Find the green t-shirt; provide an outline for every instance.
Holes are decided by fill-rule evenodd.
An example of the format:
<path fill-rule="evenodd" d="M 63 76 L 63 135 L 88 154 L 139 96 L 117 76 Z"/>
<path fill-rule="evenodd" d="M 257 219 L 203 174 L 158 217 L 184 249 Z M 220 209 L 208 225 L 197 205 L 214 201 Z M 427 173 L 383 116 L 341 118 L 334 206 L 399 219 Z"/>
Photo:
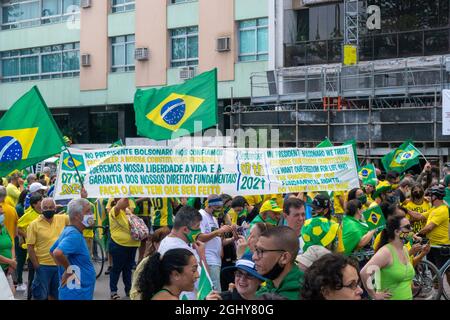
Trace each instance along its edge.
<path fill-rule="evenodd" d="M 256 293 L 256 296 L 259 297 L 265 293 L 274 293 L 284 297 L 290 300 L 300 300 L 300 293 L 303 286 L 304 277 L 304 273 L 300 270 L 296 264 L 293 264 L 291 269 L 289 273 L 284 277 L 280 284 L 278 288 L 276 288 L 271 280 L 267 280 Z"/>
<path fill-rule="evenodd" d="M 342 222 L 342 238 L 344 246 L 344 254 L 348 256 L 355 250 L 362 237 L 369 231 L 368 225 L 363 222 L 359 221 L 353 217 L 345 215 Z"/>
<path fill-rule="evenodd" d="M 5 258 L 11 259 L 12 257 L 12 241 L 8 232 L 5 226 L 1 226 L 0 241 L 0 256 L 7 257 Z M 1 267 L 5 272 L 7 268 L 8 270 L 9 265 L 7 264 L 0 264 Z"/>

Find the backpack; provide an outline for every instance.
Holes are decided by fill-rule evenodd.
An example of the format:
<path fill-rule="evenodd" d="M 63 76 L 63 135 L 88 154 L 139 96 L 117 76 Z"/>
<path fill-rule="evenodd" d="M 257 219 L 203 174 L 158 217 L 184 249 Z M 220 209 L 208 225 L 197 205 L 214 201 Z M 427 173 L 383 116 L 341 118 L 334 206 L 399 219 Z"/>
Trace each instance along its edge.
<path fill-rule="evenodd" d="M 142 241 L 148 238 L 149 234 L 149 230 L 147 226 L 144 221 L 140 218 L 133 214 L 128 214 L 130 215 L 127 215 L 130 227 L 130 231 L 132 239 Z"/>

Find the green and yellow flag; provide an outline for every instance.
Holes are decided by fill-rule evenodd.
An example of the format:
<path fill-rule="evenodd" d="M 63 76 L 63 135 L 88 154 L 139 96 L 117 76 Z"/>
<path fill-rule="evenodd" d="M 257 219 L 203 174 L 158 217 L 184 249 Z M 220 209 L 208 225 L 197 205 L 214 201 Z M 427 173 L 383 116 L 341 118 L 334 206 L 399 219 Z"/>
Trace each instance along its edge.
<path fill-rule="evenodd" d="M 372 164 L 368 164 L 360 169 L 358 173 L 360 181 L 361 180 L 363 184 L 364 185 L 370 183 L 375 183 L 375 185 L 377 181 L 376 170 L 375 166 Z"/>
<path fill-rule="evenodd" d="M 197 295 L 197 299 L 200 300 L 204 300 L 213 289 L 213 283 L 203 262 L 201 262 L 201 268 L 198 287 Z"/>
<path fill-rule="evenodd" d="M 63 138 L 37 87 L 34 87 L 13 104 L 13 105 L 0 120 L 0 176 L 5 176 L 14 170 L 19 170 L 31 166 L 52 156 L 61 152 L 61 148 L 65 145 Z"/>
<path fill-rule="evenodd" d="M 109 148 L 113 148 L 122 147 L 124 146 L 122 139 L 119 140 L 113 143 L 109 146 Z"/>
<path fill-rule="evenodd" d="M 395 171 L 401 173 L 413 166 L 419 164 L 419 158 L 422 154 L 418 149 L 414 147 L 412 140 L 406 140 L 400 147 L 384 156 L 381 161 L 386 171 Z"/>
<path fill-rule="evenodd" d="M 217 124 L 217 69 L 213 69 L 185 82 L 184 84 L 164 87 L 160 89 L 154 89 L 144 90 L 138 89 L 135 94 L 134 105 L 136 116 L 136 123 L 138 134 L 145 137 L 156 140 L 168 140 L 191 134 L 211 127 Z"/>
<path fill-rule="evenodd" d="M 363 215 L 369 228 L 369 231 L 375 229 L 379 228 L 384 227 L 386 223 L 385 218 L 380 207 L 377 205 L 363 212 Z"/>

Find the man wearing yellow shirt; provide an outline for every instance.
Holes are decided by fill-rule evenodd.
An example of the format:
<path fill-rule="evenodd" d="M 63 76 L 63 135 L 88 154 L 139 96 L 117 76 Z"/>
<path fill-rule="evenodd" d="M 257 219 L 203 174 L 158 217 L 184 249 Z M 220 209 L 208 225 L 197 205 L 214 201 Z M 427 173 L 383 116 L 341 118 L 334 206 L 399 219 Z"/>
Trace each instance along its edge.
<path fill-rule="evenodd" d="M 51 169 L 48 167 L 44 167 L 42 173 L 43 171 L 43 176 L 41 176 L 45 181 L 46 182 L 46 186 L 50 186 L 51 178 L 50 179 Z"/>
<path fill-rule="evenodd" d="M 40 216 L 41 210 L 42 195 L 37 194 L 30 197 L 29 201 L 30 205 L 25 211 L 23 215 L 19 218 L 18 225 L 19 246 L 16 247 L 17 265 L 18 284 L 21 285 L 23 282 L 22 275 L 24 266 L 27 259 L 27 247 L 26 240 L 27 230 L 30 224 L 36 219 Z M 27 290 L 28 300 L 31 300 L 31 285 L 33 281 L 34 277 L 34 269 L 32 264 L 30 260 L 28 262 L 28 286 Z M 26 290 L 22 285 L 21 290 Z"/>
<path fill-rule="evenodd" d="M 64 214 L 56 214 L 56 202 L 51 198 L 44 198 L 41 204 L 42 214 L 30 224 L 27 230 L 27 244 L 29 257 L 33 265 L 35 272 L 35 277 L 32 284 L 32 294 L 34 299 L 39 300 L 57 300 L 58 296 L 59 278 L 57 266 L 50 253 L 50 249 L 59 237 L 66 226 L 69 225 L 69 217 Z"/>
<path fill-rule="evenodd" d="M 110 272 L 110 285 L 111 299 L 116 300 L 120 299 L 117 286 L 121 272 L 124 284 L 126 297 L 129 297 L 132 284 L 132 271 L 135 261 L 136 252 L 141 243 L 140 241 L 132 239 L 130 227 L 127 215 L 131 214 L 130 203 L 128 198 L 118 199 L 115 205 L 109 212 L 110 231 L 111 235 L 109 246 L 109 251 L 112 256 L 112 268 Z"/>
<path fill-rule="evenodd" d="M 7 230 L 12 241 L 12 242 L 14 246 L 14 241 L 17 233 L 17 229 L 18 217 L 15 207 L 11 206 L 5 202 L 6 196 L 6 192 L 7 194 L 5 187 L 1 186 L 0 187 L 0 205 L 3 209 L 5 219 L 4 223 Z"/>
<path fill-rule="evenodd" d="M 6 188 L 7 194 L 13 201 L 13 208 L 17 205 L 20 194 L 23 190 L 24 180 L 16 173 L 15 173 L 11 175 L 10 179 L 10 183 L 8 184 Z"/>
<path fill-rule="evenodd" d="M 425 227 L 421 229 L 418 233 L 419 236 L 426 236 L 430 241 L 431 246 L 450 245 L 449 232 L 449 208 L 443 201 L 445 194 L 445 187 L 441 185 L 431 187 L 430 191 L 431 193 L 431 203 L 433 207 L 428 211 L 422 214 L 412 211 L 407 211 L 413 220 L 426 221 Z M 448 257 L 441 254 L 440 248 L 432 247 L 428 256 L 429 260 L 435 264 L 440 269 L 447 261 Z M 446 276 L 448 280 L 450 275 Z"/>

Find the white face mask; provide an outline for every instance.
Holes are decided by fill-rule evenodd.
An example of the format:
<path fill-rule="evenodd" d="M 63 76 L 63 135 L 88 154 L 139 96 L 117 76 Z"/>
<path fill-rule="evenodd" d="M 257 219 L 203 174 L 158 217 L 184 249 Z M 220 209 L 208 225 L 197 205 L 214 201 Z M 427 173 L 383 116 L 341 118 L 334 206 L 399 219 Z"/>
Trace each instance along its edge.
<path fill-rule="evenodd" d="M 89 215 L 84 215 L 83 217 L 82 224 L 87 228 L 94 226 L 95 222 L 93 213 Z"/>

